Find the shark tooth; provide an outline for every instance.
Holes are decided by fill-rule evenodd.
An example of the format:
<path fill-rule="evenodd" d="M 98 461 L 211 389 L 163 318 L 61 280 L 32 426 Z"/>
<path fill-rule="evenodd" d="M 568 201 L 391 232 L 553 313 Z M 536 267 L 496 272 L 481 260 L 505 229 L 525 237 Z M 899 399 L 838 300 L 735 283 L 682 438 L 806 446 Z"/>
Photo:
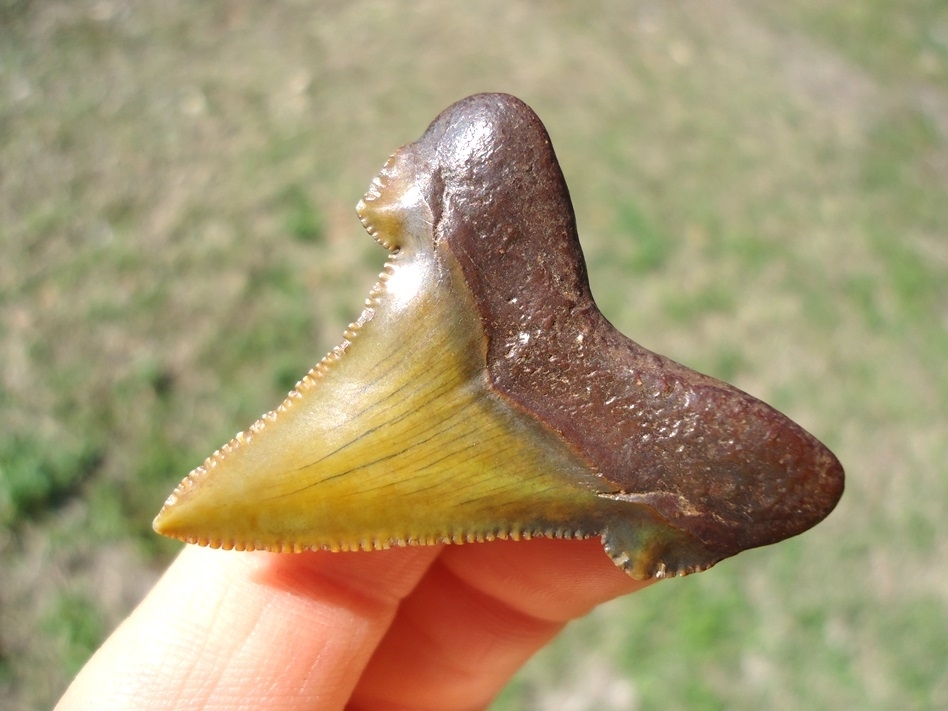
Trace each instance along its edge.
<path fill-rule="evenodd" d="M 366 230 L 391 253 L 359 319 L 347 329 L 343 341 L 300 381 L 283 403 L 213 454 L 175 489 L 154 521 L 157 532 L 196 544 L 228 549 L 281 551 L 376 549 L 399 545 L 547 536 L 569 538 L 600 536 L 608 556 L 637 579 L 699 572 L 729 556 L 801 533 L 827 516 L 843 492 L 843 470 L 834 455 L 814 437 L 773 408 L 739 390 L 647 350 L 619 333 L 598 310 L 590 291 L 568 191 L 545 128 L 530 108 L 509 94 L 481 94 L 457 102 L 438 116 L 419 140 L 393 153 L 356 208 Z"/>

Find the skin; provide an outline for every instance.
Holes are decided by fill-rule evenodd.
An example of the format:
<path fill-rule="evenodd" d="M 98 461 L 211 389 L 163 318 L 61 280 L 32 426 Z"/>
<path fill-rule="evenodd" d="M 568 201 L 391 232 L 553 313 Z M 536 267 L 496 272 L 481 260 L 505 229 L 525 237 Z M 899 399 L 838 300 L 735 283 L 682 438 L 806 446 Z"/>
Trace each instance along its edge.
<path fill-rule="evenodd" d="M 224 552 L 195 547 L 185 549 L 142 603 L 92 657 L 56 708 L 60 711 L 75 709 L 278 709 L 469 710 L 486 708 L 515 672 L 566 624 L 604 601 L 644 588 L 649 583 L 632 580 L 603 556 L 599 540 L 573 541 L 538 539 L 529 541 L 405 548 L 374 552 L 281 554 Z"/>

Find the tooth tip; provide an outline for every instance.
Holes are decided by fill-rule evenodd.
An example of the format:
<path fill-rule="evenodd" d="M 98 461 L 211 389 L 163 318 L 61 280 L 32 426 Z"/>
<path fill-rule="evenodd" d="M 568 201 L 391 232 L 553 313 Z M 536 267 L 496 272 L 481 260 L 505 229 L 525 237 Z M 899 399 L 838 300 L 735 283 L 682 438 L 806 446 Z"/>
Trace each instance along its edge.
<path fill-rule="evenodd" d="M 154 519 L 152 525 L 154 531 L 159 534 L 167 537 L 180 539 L 182 537 L 177 532 L 173 520 L 174 517 L 171 508 L 165 504 Z"/>
<path fill-rule="evenodd" d="M 161 535 L 187 542 L 193 542 L 194 538 L 199 532 L 202 514 L 194 505 L 197 499 L 198 508 L 206 503 L 208 491 L 196 486 L 206 471 L 205 467 L 200 467 L 190 473 L 175 489 L 165 502 L 152 523 L 153 529 Z"/>

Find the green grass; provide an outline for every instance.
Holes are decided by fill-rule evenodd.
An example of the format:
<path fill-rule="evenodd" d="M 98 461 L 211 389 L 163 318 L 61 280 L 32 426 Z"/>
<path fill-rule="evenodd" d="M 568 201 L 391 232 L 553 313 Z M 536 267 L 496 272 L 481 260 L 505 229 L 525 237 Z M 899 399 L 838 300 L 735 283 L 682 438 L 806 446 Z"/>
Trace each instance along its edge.
<path fill-rule="evenodd" d="M 938 0 L 827 3 L 813 0 L 689 4 L 648 2 L 431 4 L 415 14 L 369 4 L 154 4 L 0 1 L 0 571 L 0 707 L 13 710 L 50 707 L 91 650 L 119 622 L 178 548 L 151 533 L 150 521 L 174 483 L 225 440 L 269 408 L 341 337 L 380 270 L 385 254 L 361 229 L 352 207 L 391 150 L 417 136 L 440 109 L 474 90 L 510 90 L 537 108 L 551 133 L 573 194 L 594 292 L 608 318 L 642 344 L 736 384 L 787 411 L 839 453 L 850 479 L 839 509 L 814 531 L 771 549 L 749 552 L 697 577 L 667 582 L 604 607 L 571 626 L 512 682 L 493 709 L 931 709 L 948 707 L 948 603 L 944 501 L 948 501 L 948 199 L 948 14 Z"/>
<path fill-rule="evenodd" d="M 60 594 L 54 601 L 39 629 L 51 638 L 59 641 L 63 664 L 67 673 L 76 674 L 108 632 L 96 603 L 82 596 L 67 594 Z"/>

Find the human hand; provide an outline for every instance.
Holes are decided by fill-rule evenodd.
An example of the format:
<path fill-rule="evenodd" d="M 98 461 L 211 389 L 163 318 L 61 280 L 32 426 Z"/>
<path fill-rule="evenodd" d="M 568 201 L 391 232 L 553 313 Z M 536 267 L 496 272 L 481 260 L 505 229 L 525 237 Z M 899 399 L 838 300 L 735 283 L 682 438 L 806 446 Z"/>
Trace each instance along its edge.
<path fill-rule="evenodd" d="M 194 710 L 250 708 L 266 711 L 274 709 L 484 709 L 529 657 L 554 637 L 565 623 L 605 601 L 648 585 L 628 577 L 604 555 L 599 541 L 539 540 L 406 548 L 374 552 L 284 554 L 222 552 L 187 546 L 147 597 L 86 664 L 56 709 L 157 709 Z"/>

